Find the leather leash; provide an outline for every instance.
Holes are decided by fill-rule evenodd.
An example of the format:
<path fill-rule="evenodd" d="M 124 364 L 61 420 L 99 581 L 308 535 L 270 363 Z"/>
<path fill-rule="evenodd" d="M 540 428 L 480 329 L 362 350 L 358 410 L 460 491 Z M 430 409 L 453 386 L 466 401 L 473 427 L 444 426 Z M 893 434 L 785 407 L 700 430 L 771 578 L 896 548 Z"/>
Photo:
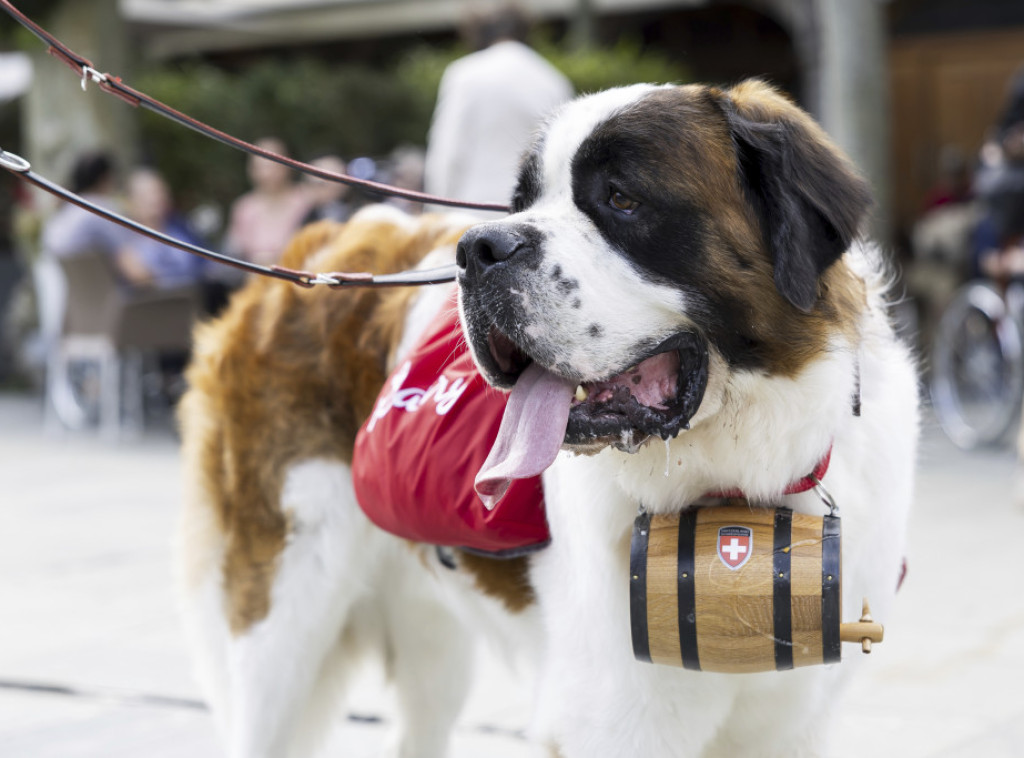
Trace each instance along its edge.
<path fill-rule="evenodd" d="M 135 107 L 140 106 L 224 144 L 319 178 L 361 188 L 374 194 L 398 197 L 417 202 L 487 211 L 508 212 L 508 206 L 446 198 L 384 184 L 330 171 L 269 151 L 225 133 L 174 109 L 123 83 L 120 78 L 98 71 L 89 60 L 77 54 L 21 12 L 8 0 L 0 0 L 0 7 L 47 46 L 48 52 L 80 75 L 83 89 L 90 79 L 101 89 Z M 312 273 L 275 266 L 265 266 L 238 259 L 178 240 L 90 202 L 32 171 L 30 163 L 20 156 L 0 149 L 0 167 L 45 191 L 126 228 L 192 254 L 245 271 L 281 279 L 306 287 L 325 285 L 331 288 L 352 287 L 418 286 L 451 282 L 455 279 L 456 267 L 452 265 L 426 270 L 413 270 L 385 275 L 357 272 Z"/>
<path fill-rule="evenodd" d="M 365 272 L 346 272 L 314 273 L 277 266 L 265 266 L 234 258 L 185 242 L 143 225 L 115 212 L 97 205 L 33 172 L 28 161 L 13 153 L 0 149 L 0 167 L 41 189 L 79 207 L 138 233 L 197 256 L 252 273 L 282 279 L 307 288 L 323 284 L 331 288 L 360 287 L 413 286 L 453 282 L 457 273 L 455 264 L 431 269 L 405 271 L 393 274 L 377 275 Z"/>
<path fill-rule="evenodd" d="M 400 188 L 323 169 L 264 149 L 230 135 L 178 111 L 163 103 L 123 83 L 121 78 L 98 71 L 89 59 L 77 54 L 21 12 L 8 0 L 0 0 L 0 7 L 47 46 L 49 53 L 64 63 L 81 77 L 83 90 L 90 79 L 104 91 L 113 95 L 133 106 L 142 107 L 227 145 L 319 178 L 361 188 L 375 194 L 394 196 L 422 203 L 487 211 L 506 212 L 510 209 L 504 204 L 475 202 L 441 197 L 417 191 Z"/>

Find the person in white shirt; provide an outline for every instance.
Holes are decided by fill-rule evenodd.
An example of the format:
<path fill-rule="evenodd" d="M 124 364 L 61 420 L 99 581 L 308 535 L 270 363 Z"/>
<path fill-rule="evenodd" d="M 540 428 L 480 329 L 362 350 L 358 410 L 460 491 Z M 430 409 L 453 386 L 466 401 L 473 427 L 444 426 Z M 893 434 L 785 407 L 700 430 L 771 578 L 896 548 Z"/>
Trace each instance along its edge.
<path fill-rule="evenodd" d="M 452 62 L 443 74 L 429 134 L 424 174 L 425 190 L 431 194 L 468 201 L 508 203 L 514 188 L 519 161 L 539 125 L 559 106 L 573 96 L 573 88 L 567 78 L 523 42 L 528 26 L 524 17 L 513 6 L 507 6 L 469 26 L 477 37 L 477 51 Z M 496 217 L 492 214 L 476 212 L 482 217 Z"/>

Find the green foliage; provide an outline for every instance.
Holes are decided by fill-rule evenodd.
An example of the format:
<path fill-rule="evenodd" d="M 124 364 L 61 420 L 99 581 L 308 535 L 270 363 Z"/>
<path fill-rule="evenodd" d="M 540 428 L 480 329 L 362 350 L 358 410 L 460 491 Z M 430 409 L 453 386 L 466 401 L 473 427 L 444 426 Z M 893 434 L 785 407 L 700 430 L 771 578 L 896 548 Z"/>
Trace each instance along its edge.
<path fill-rule="evenodd" d="M 660 51 L 645 50 L 636 39 L 622 38 L 611 47 L 588 47 L 572 50 L 545 40 L 539 40 L 535 46 L 538 51 L 569 78 L 579 94 L 591 93 L 612 87 L 644 82 L 661 83 L 678 83 L 688 80 L 687 70 Z"/>
<path fill-rule="evenodd" d="M 411 95 L 390 73 L 361 66 L 331 66 L 320 61 L 308 59 L 284 62 L 266 61 L 237 74 L 202 64 L 185 65 L 175 70 L 152 70 L 139 77 L 137 88 L 183 112 L 232 135 L 250 141 L 271 135 L 283 138 L 296 158 L 307 160 L 329 151 L 347 157 L 384 154 L 400 143 L 422 140 L 424 114 L 410 112 Z M 243 153 L 210 140 L 154 114 L 143 111 L 142 128 L 146 152 L 175 187 L 185 189 L 187 201 L 214 200 L 223 204 L 246 189 Z"/>
<path fill-rule="evenodd" d="M 171 68 L 154 68 L 144 72 L 129 84 L 176 109 L 249 142 L 271 134 L 285 139 L 295 157 L 305 160 L 330 151 L 348 159 L 360 155 L 383 156 L 402 143 L 424 145 L 440 79 L 446 66 L 467 51 L 457 46 L 412 49 L 390 69 L 376 69 L 357 64 L 336 65 L 313 59 L 267 60 L 236 74 L 207 64 L 190 63 Z M 211 140 L 145 110 L 140 112 L 145 152 L 173 185 L 185 206 L 213 201 L 223 207 L 246 188 L 245 155 L 234 149 Z M 541 39 L 536 44 L 540 52 L 567 75 L 580 93 L 641 81 L 678 81 L 685 78 L 685 71 L 664 56 L 645 51 L 636 42 L 622 41 L 612 47 L 568 51 Z"/>

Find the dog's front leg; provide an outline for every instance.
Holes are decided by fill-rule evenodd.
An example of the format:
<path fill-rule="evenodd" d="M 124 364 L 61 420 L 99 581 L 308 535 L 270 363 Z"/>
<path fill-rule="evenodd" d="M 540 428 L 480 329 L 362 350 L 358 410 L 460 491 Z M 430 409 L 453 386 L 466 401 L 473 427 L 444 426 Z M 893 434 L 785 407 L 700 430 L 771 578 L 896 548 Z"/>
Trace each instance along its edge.
<path fill-rule="evenodd" d="M 723 677 L 637 662 L 633 657 L 629 621 L 629 539 L 637 506 L 615 485 L 613 473 L 621 468 L 620 453 L 607 451 L 592 457 L 573 457 L 563 452 L 545 476 L 545 498 L 553 544 L 536 556 L 533 575 L 545 625 L 546 647 L 534 730 L 539 739 L 556 746 L 563 758 L 622 758 L 629 755 L 650 758 L 681 758 L 700 755 L 730 711 L 731 687 Z"/>

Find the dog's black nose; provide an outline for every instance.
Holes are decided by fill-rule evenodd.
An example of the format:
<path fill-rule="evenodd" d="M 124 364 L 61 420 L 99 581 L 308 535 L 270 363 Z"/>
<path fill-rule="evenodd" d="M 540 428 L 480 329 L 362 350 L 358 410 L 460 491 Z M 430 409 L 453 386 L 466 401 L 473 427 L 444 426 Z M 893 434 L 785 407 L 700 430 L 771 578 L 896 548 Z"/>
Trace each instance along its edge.
<path fill-rule="evenodd" d="M 506 261 L 518 253 L 526 244 L 525 238 L 515 230 L 496 224 L 482 224 L 471 228 L 462 236 L 458 244 L 456 254 L 456 263 L 464 271 L 470 268 L 482 270 Z"/>

